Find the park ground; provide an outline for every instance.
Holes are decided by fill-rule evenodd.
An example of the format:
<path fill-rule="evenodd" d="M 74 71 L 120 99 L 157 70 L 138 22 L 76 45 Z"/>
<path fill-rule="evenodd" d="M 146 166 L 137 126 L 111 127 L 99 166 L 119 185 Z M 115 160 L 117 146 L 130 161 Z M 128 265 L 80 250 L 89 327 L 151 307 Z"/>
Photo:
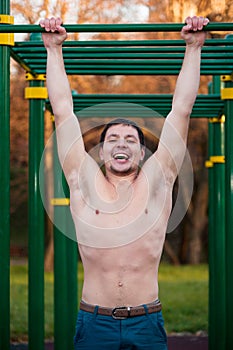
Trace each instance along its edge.
<path fill-rule="evenodd" d="M 182 335 L 178 336 L 169 336 L 168 339 L 168 350 L 208 350 L 208 337 L 206 336 L 189 336 Z M 28 350 L 28 345 L 26 344 L 16 344 L 11 346 L 11 350 Z M 52 342 L 48 342 L 45 347 L 45 350 L 54 350 L 54 347 Z"/>
<path fill-rule="evenodd" d="M 163 304 L 163 312 L 168 339 L 169 350 L 208 350 L 208 338 L 207 334 L 208 328 L 208 265 L 201 265 L 193 266 L 189 265 L 181 266 L 174 266 L 166 264 L 161 264 L 159 275 L 160 297 Z M 28 293 L 27 290 L 28 285 L 27 278 L 28 267 L 26 262 L 23 264 L 11 264 L 11 335 L 12 341 L 11 350 L 26 350 L 27 348 L 27 297 Z M 47 340 L 45 350 L 53 350 L 53 273 L 45 272 L 45 336 Z M 78 283 L 79 294 L 80 299 L 83 277 L 83 271 L 81 263 L 79 263 Z"/>

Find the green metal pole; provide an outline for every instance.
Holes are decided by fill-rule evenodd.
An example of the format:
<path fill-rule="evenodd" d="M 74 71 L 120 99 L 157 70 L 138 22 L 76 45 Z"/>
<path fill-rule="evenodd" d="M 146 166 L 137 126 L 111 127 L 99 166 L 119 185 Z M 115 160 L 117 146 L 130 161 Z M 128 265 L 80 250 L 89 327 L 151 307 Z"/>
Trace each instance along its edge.
<path fill-rule="evenodd" d="M 0 188 L 1 198 L 0 221 L 0 303 L 0 350 L 10 350 L 10 54 L 9 47 L 7 46 L 0 45 Z M 0 2 L 0 14 L 10 14 L 10 5 L 8 0 Z"/>
<path fill-rule="evenodd" d="M 75 231 L 69 207 L 59 206 L 55 206 L 54 209 L 54 271 L 54 346 L 55 350 L 73 349 L 73 339 L 75 330 L 75 326 L 77 314 L 77 244 L 75 240 Z M 61 178 L 62 172 L 57 153 L 56 137 L 54 135 L 54 155 L 53 159 L 54 165 L 54 192 L 55 198 L 69 197 L 69 192 L 68 187 L 63 174 Z M 63 221 L 65 233 L 55 225 L 62 220 Z M 69 231 L 69 238 L 64 234 Z"/>
<path fill-rule="evenodd" d="M 68 32 L 180 32 L 185 23 L 165 23 L 143 24 L 131 23 L 129 24 L 64 24 L 64 26 Z M 29 33 L 42 32 L 45 30 L 38 25 L 12 25 L 8 27 L 1 25 L 0 32 L 11 33 Z M 229 31 L 233 30 L 233 23 L 219 23 L 209 23 L 203 30 L 210 31 Z"/>
<path fill-rule="evenodd" d="M 233 333 L 232 329 L 233 321 L 233 276 L 232 272 L 233 260 L 233 232 L 232 225 L 233 203 L 233 136 L 233 94 L 229 99 L 225 101 L 226 106 L 225 110 L 226 116 L 226 138 L 225 142 L 226 152 L 226 296 L 227 308 L 226 321 L 227 319 L 226 328 L 226 349 L 233 349 Z M 229 81 L 225 83 L 225 87 L 229 88 L 233 88 L 233 81 Z"/>
<path fill-rule="evenodd" d="M 209 263 L 209 307 L 208 320 L 209 318 L 208 327 L 208 334 L 209 350 L 214 350 L 215 339 L 216 319 L 215 312 L 215 308 L 213 307 L 215 299 L 215 273 L 214 268 L 215 264 L 214 249 L 215 245 L 214 238 L 214 211 L 215 213 L 213 202 L 214 204 L 214 174 L 213 165 L 214 164 L 210 163 L 208 174 L 208 235 L 208 241 Z M 213 144 L 214 136 L 213 124 L 209 119 L 208 128 L 208 152 L 209 158 L 214 152 L 213 150 L 214 148 Z M 209 93 L 213 93 L 213 82 L 209 87 Z"/>
<path fill-rule="evenodd" d="M 77 315 L 78 286 L 77 273 L 77 246 L 75 230 L 70 210 L 68 210 L 65 218 L 66 222 L 66 228 L 69 233 L 69 238 L 66 239 L 66 260 L 67 276 L 66 274 L 67 282 L 67 313 L 69 321 L 67 325 L 67 341 L 66 345 L 68 349 L 73 349 L 73 340 L 75 331 L 75 327 Z M 68 199 L 70 197 L 68 185 L 64 176 L 63 178 L 63 186 L 65 194 Z"/>
<path fill-rule="evenodd" d="M 67 348 L 73 349 L 73 340 L 75 332 L 75 328 L 78 308 L 77 304 L 78 298 L 78 283 L 77 276 L 78 258 L 77 243 L 69 239 L 67 241 L 67 279 L 68 277 L 67 284 L 68 288 L 67 297 L 67 309 L 69 322 L 68 323 L 67 338 L 68 336 Z M 67 225 L 70 226 L 70 223 Z M 74 231 L 74 226 L 73 229 Z"/>
<path fill-rule="evenodd" d="M 1 198 L 0 221 L 0 292 L 1 296 L 0 301 L 0 349 L 9 350 L 10 334 L 10 132 L 9 89 L 9 57 L 10 59 L 8 48 L 0 46 L 0 112 L 0 188 Z"/>
<path fill-rule="evenodd" d="M 225 349 L 226 335 L 226 319 L 225 276 L 225 190 L 225 165 L 222 156 L 225 156 L 225 138 L 224 118 L 215 118 L 210 121 L 209 132 L 210 130 L 210 148 L 209 146 L 210 156 L 217 157 L 213 162 L 213 166 L 210 170 L 209 174 L 210 178 L 209 187 L 210 224 L 209 241 L 209 269 L 210 273 L 209 290 L 209 350 Z M 220 77 L 213 77 L 213 92 L 219 93 L 220 89 Z"/>
<path fill-rule="evenodd" d="M 213 206 L 214 204 L 214 230 L 212 239 L 214 247 L 214 287 L 214 298 L 213 303 L 209 308 L 215 309 L 214 312 L 215 319 L 214 320 L 215 326 L 213 330 L 212 335 L 214 334 L 214 342 L 213 349 L 225 349 L 226 333 L 226 300 L 225 279 L 226 275 L 225 256 L 225 163 L 214 163 L 214 181 L 212 191 L 214 191 Z M 214 156 L 224 156 L 224 122 L 217 122 L 213 124 L 214 130 Z"/>
<path fill-rule="evenodd" d="M 66 249 L 67 237 L 60 230 L 56 224 L 62 217 L 65 221 L 63 206 L 54 206 L 54 223 L 55 221 L 54 230 L 54 349 L 59 350 L 68 349 L 67 342 L 68 317 L 67 310 L 67 287 L 67 254 Z M 53 158 L 54 176 L 54 198 L 60 198 L 64 196 L 63 186 L 60 175 L 62 173 L 57 153 L 57 149 L 56 138 L 54 134 L 54 154 Z"/>
<path fill-rule="evenodd" d="M 29 141 L 29 257 L 28 255 L 29 263 L 29 350 L 40 350 L 44 349 L 44 232 L 44 209 L 40 194 L 39 177 L 39 171 L 40 163 L 44 147 L 44 114 L 43 110 L 44 106 L 44 100 L 41 98 L 32 98 L 30 101 L 30 108 Z M 30 81 L 30 87 L 43 87 L 43 81 Z"/>

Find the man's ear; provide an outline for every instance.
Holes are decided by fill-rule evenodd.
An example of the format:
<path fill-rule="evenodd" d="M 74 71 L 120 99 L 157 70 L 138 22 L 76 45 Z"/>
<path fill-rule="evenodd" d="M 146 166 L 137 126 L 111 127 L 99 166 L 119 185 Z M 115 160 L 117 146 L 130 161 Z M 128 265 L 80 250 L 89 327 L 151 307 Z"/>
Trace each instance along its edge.
<path fill-rule="evenodd" d="M 145 146 L 142 146 L 141 149 L 141 157 L 140 159 L 142 162 L 145 156 Z"/>
<path fill-rule="evenodd" d="M 105 160 L 104 159 L 103 153 L 103 149 L 102 144 L 99 148 L 99 156 L 101 161 Z"/>

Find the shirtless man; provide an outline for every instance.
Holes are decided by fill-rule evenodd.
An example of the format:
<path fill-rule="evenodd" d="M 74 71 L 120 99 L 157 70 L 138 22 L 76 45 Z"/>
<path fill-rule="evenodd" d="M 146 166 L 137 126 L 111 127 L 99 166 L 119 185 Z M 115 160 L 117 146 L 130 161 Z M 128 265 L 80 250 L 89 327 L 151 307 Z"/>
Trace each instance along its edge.
<path fill-rule="evenodd" d="M 167 349 L 166 334 L 163 327 L 163 318 L 161 312 L 161 304 L 158 298 L 158 269 L 163 247 L 167 225 L 172 205 L 172 189 L 184 157 L 190 116 L 198 91 L 200 75 L 200 57 L 205 38 L 203 27 L 209 23 L 208 19 L 194 16 L 186 18 L 186 25 L 182 28 L 181 35 L 186 43 L 185 55 L 181 71 L 177 80 L 171 111 L 165 121 L 157 150 L 144 164 L 139 172 L 139 165 L 145 154 L 143 135 L 137 126 L 129 121 L 119 120 L 107 125 L 102 136 L 102 143 L 100 147 L 100 157 L 105 165 L 105 176 L 100 170 L 97 164 L 86 152 L 77 118 L 74 113 L 70 88 L 63 63 L 62 43 L 68 36 L 60 18 L 42 19 L 39 24 L 49 33 L 43 33 L 43 39 L 47 52 L 47 85 L 50 99 L 55 117 L 59 156 L 70 190 L 70 207 L 75 225 L 80 253 L 84 268 L 84 283 L 74 342 L 77 350 L 153 349 L 160 350 Z"/>

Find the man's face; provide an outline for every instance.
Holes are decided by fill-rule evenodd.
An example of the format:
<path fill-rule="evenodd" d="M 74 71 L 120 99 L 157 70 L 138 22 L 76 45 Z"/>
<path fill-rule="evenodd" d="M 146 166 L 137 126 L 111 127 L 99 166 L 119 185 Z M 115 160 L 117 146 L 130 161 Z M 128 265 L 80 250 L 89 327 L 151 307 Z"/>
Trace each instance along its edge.
<path fill-rule="evenodd" d="M 123 175 L 132 173 L 138 170 L 139 163 L 143 160 L 145 154 L 143 146 L 141 147 L 139 138 L 137 130 L 133 127 L 129 125 L 119 124 L 112 126 L 107 130 L 104 142 L 100 150 L 100 158 L 104 161 L 106 170 L 114 173 Z"/>

